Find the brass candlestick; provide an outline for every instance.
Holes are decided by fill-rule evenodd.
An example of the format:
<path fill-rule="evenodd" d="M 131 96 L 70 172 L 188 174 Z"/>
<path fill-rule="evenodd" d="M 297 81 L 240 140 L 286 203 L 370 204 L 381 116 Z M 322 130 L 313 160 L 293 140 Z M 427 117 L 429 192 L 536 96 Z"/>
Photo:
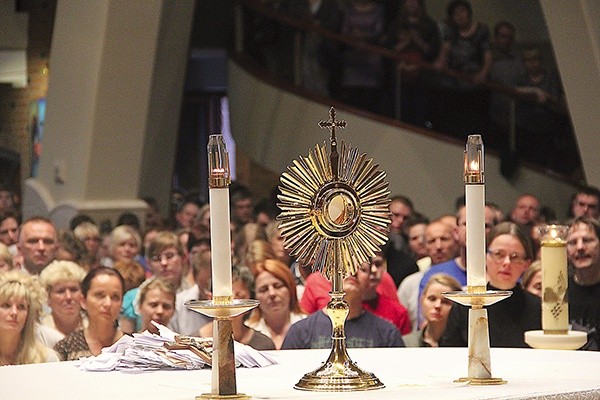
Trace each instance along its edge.
<path fill-rule="evenodd" d="M 319 368 L 307 374 L 295 385 L 296 389 L 316 391 L 351 391 L 376 389 L 384 386 L 373 374 L 363 371 L 353 363 L 347 353 L 344 329 L 345 320 L 348 314 L 348 305 L 344 299 L 343 280 L 345 276 L 356 273 L 358 265 L 369 260 L 387 240 L 389 192 L 384 172 L 377 170 L 378 166 L 368 159 L 355 148 L 346 147 L 343 141 L 339 154 L 335 132 L 336 128 L 345 128 L 346 122 L 335 120 L 335 110 L 331 107 L 329 121 L 320 121 L 319 126 L 331 130 L 331 151 L 328 156 L 326 146 L 317 146 L 309 155 L 298 160 L 282 174 L 279 199 L 282 212 L 278 218 L 281 222 L 280 227 L 286 246 L 297 259 L 305 265 L 311 265 L 313 270 L 323 273 L 332 283 L 331 299 L 327 307 L 327 312 L 332 322 L 332 351 L 326 362 Z"/>
<path fill-rule="evenodd" d="M 211 393 L 205 393 L 197 396 L 195 400 L 206 399 L 216 399 L 247 400 L 252 398 L 244 394 L 237 393 L 234 345 L 232 325 L 232 318 L 251 310 L 259 305 L 258 300 L 236 299 L 225 297 L 212 300 L 204 300 L 190 301 L 185 303 L 189 310 L 214 318 L 213 325 L 212 374 L 212 386 Z"/>

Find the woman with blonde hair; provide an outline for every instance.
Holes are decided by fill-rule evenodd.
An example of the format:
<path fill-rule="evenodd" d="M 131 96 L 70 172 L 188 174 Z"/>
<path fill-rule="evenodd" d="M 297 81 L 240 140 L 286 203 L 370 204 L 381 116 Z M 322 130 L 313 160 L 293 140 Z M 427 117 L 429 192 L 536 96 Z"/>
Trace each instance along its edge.
<path fill-rule="evenodd" d="M 541 298 L 542 288 L 542 265 L 539 259 L 531 263 L 531 264 L 523 274 L 521 282 L 522 287 L 529 292 Z"/>
<path fill-rule="evenodd" d="M 60 332 L 63 337 L 78 329 L 83 328 L 86 323 L 82 315 L 80 302 L 82 298 L 81 289 L 81 283 L 87 273 L 76 263 L 69 261 L 54 261 L 44 268 L 40 274 L 40 281 L 48 293 L 48 305 L 52 312 L 42 318 L 42 324 L 52 328 Z"/>
<path fill-rule="evenodd" d="M 87 251 L 85 265 L 91 269 L 96 268 L 99 264 L 99 253 L 101 242 L 100 232 L 98 226 L 91 222 L 83 222 L 75 227 L 73 231 L 74 235 L 83 243 Z"/>
<path fill-rule="evenodd" d="M 438 347 L 438 342 L 445 330 L 449 314 L 452 308 L 452 302 L 443 296 L 443 292 L 454 291 L 458 291 L 462 289 L 460 283 L 450 275 L 442 273 L 438 273 L 431 276 L 424 288 L 423 292 L 419 300 L 421 312 L 425 321 L 421 329 L 403 336 L 406 347 Z"/>
<path fill-rule="evenodd" d="M 1 243 L 0 244 L 0 273 L 6 272 L 11 270 L 14 268 L 13 263 L 13 259 L 12 255 L 9 250 L 9 249 L 5 244 Z"/>
<path fill-rule="evenodd" d="M 150 323 L 154 321 L 164 326 L 168 325 L 175 312 L 175 306 L 176 290 L 172 283 L 160 277 L 152 277 L 141 284 L 136 298 L 133 303 L 136 311 L 141 317 L 141 324 L 140 333 L 146 330 L 157 333 L 157 329 Z"/>
<path fill-rule="evenodd" d="M 267 240 L 271 245 L 277 259 L 289 266 L 292 266 L 293 260 L 290 255 L 289 250 L 285 248 L 284 243 L 284 239 L 281 233 L 279 226 L 279 221 L 272 221 L 267 225 L 265 229 Z"/>
<path fill-rule="evenodd" d="M 140 251 L 142 243 L 139 233 L 133 228 L 127 225 L 119 225 L 112 230 L 109 239 L 108 249 L 110 257 L 109 265 L 104 266 L 113 266 L 114 262 L 123 260 L 128 261 L 133 261 Z"/>
<path fill-rule="evenodd" d="M 246 251 L 242 265 L 244 265 L 250 269 L 250 271 L 254 273 L 255 267 L 256 264 L 267 259 L 277 259 L 271 245 L 267 240 L 257 239 L 250 242 Z"/>
<path fill-rule="evenodd" d="M 46 296 L 45 290 L 40 284 L 37 276 L 31 276 L 18 271 L 11 271 L 0 274 L 0 365 L 17 365 L 58 361 L 58 357 L 54 352 L 43 345 L 36 337 L 36 324 L 39 319 Z"/>
<path fill-rule="evenodd" d="M 288 266 L 279 260 L 269 259 L 256 264 L 254 269 L 256 298 L 260 303 L 259 307 L 255 308 L 245 324 L 269 337 L 274 342 L 276 349 L 280 349 L 289 328 L 292 324 L 306 317 L 299 305 L 294 279 Z"/>

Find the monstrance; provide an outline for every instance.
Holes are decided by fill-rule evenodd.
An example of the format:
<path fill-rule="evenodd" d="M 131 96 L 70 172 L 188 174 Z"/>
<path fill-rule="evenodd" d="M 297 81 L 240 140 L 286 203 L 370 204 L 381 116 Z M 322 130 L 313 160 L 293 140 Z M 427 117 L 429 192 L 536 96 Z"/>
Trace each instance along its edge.
<path fill-rule="evenodd" d="M 346 347 L 344 324 L 349 311 L 348 303 L 344 300 L 343 280 L 346 276 L 354 274 L 363 262 L 369 262 L 382 245 L 386 243 L 389 220 L 389 192 L 385 172 L 378 169 L 378 165 L 355 148 L 348 146 L 342 141 L 339 152 L 336 136 L 336 128 L 344 129 L 347 122 L 335 120 L 335 110 L 330 108 L 330 120 L 318 122 L 321 129 L 329 129 L 331 152 L 327 154 L 327 144 L 318 145 L 306 156 L 294 161 L 281 176 L 279 206 L 282 211 L 278 217 L 285 245 L 299 262 L 325 275 L 332 283 L 331 299 L 327 306 L 327 313 L 332 322 L 332 349 L 328 359 L 321 367 L 307 374 L 295 385 L 296 389 L 316 391 L 352 391 L 377 389 L 385 386 L 374 374 L 362 370 L 350 359 Z"/>

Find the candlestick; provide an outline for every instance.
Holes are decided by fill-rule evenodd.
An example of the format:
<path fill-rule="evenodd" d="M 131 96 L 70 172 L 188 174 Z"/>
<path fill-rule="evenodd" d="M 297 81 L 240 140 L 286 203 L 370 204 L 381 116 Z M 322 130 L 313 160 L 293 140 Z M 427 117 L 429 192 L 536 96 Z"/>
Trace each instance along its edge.
<path fill-rule="evenodd" d="M 525 342 L 533 348 L 574 350 L 580 348 L 588 341 L 586 332 L 575 331 L 569 330 L 569 320 L 567 290 L 568 281 L 567 264 L 567 254 L 566 245 L 568 233 L 568 226 L 562 225 L 543 225 L 537 228 L 541 242 L 542 284 L 542 330 L 525 331 Z"/>
<path fill-rule="evenodd" d="M 211 240 L 212 284 L 213 298 L 215 302 L 231 302 L 232 298 L 231 257 L 231 244 L 229 198 L 230 171 L 228 155 L 222 134 L 210 135 L 207 148 L 208 152 L 209 174 L 210 227 Z"/>
<path fill-rule="evenodd" d="M 566 334 L 569 326 L 567 292 L 567 258 L 566 241 L 568 233 L 568 227 L 563 225 L 544 225 L 539 228 L 541 241 L 542 285 L 542 327 L 545 334 Z"/>
<path fill-rule="evenodd" d="M 486 291 L 486 280 L 485 252 L 486 248 L 485 239 L 485 218 L 484 153 L 481 135 L 469 135 L 464 153 L 464 174 L 466 209 L 466 242 L 467 286 L 465 291 L 444 292 L 444 296 L 449 299 L 465 306 L 469 306 L 468 363 L 468 376 L 458 379 L 459 382 L 467 382 L 473 385 L 494 385 L 507 383 L 503 379 L 492 377 L 491 370 L 488 313 L 484 307 L 491 305 L 512 295 L 511 291 Z"/>
<path fill-rule="evenodd" d="M 252 398 L 242 393 L 237 393 L 236 368 L 232 322 L 232 318 L 242 314 L 258 306 L 260 302 L 256 300 L 244 299 L 233 299 L 227 303 L 222 302 L 218 303 L 212 300 L 193 300 L 185 303 L 186 307 L 191 310 L 213 318 L 213 345 L 211 357 L 212 373 L 212 379 L 211 392 L 197 396 L 196 400 L 248 400 Z"/>
<path fill-rule="evenodd" d="M 480 135 L 470 135 L 467 141 L 466 148 L 464 152 L 464 174 L 466 209 L 466 246 L 467 282 L 468 290 L 474 292 L 485 292 L 487 282 L 485 268 L 485 195 L 484 172 L 484 156 L 483 143 Z"/>

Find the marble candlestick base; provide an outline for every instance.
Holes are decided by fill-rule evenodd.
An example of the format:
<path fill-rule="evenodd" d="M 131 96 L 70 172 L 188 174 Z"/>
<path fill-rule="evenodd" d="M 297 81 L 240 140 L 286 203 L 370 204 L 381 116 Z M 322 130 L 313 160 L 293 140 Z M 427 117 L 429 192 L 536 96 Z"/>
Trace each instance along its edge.
<path fill-rule="evenodd" d="M 442 293 L 444 296 L 460 304 L 471 307 L 469 311 L 468 362 L 468 376 L 457 379 L 456 382 L 465 382 L 471 385 L 497 385 L 507 383 L 503 379 L 492 377 L 489 336 L 489 327 L 487 310 L 483 307 L 493 304 L 510 296 L 513 293 L 509 291 L 476 291 L 467 289 L 467 291 L 459 291 Z"/>
<path fill-rule="evenodd" d="M 542 349 L 576 350 L 587 344 L 587 332 L 573 331 L 569 330 L 565 333 L 548 333 L 542 330 L 536 330 L 534 331 L 529 331 L 525 332 L 525 342 L 533 348 Z"/>
<path fill-rule="evenodd" d="M 197 396 L 195 400 L 207 399 L 248 400 L 252 397 L 237 392 L 235 363 L 234 342 L 231 319 L 260 305 L 257 300 L 228 299 L 203 300 L 191 301 L 185 303 L 188 309 L 214 318 L 213 325 L 212 377 L 212 388 L 211 393 L 205 393 Z"/>

